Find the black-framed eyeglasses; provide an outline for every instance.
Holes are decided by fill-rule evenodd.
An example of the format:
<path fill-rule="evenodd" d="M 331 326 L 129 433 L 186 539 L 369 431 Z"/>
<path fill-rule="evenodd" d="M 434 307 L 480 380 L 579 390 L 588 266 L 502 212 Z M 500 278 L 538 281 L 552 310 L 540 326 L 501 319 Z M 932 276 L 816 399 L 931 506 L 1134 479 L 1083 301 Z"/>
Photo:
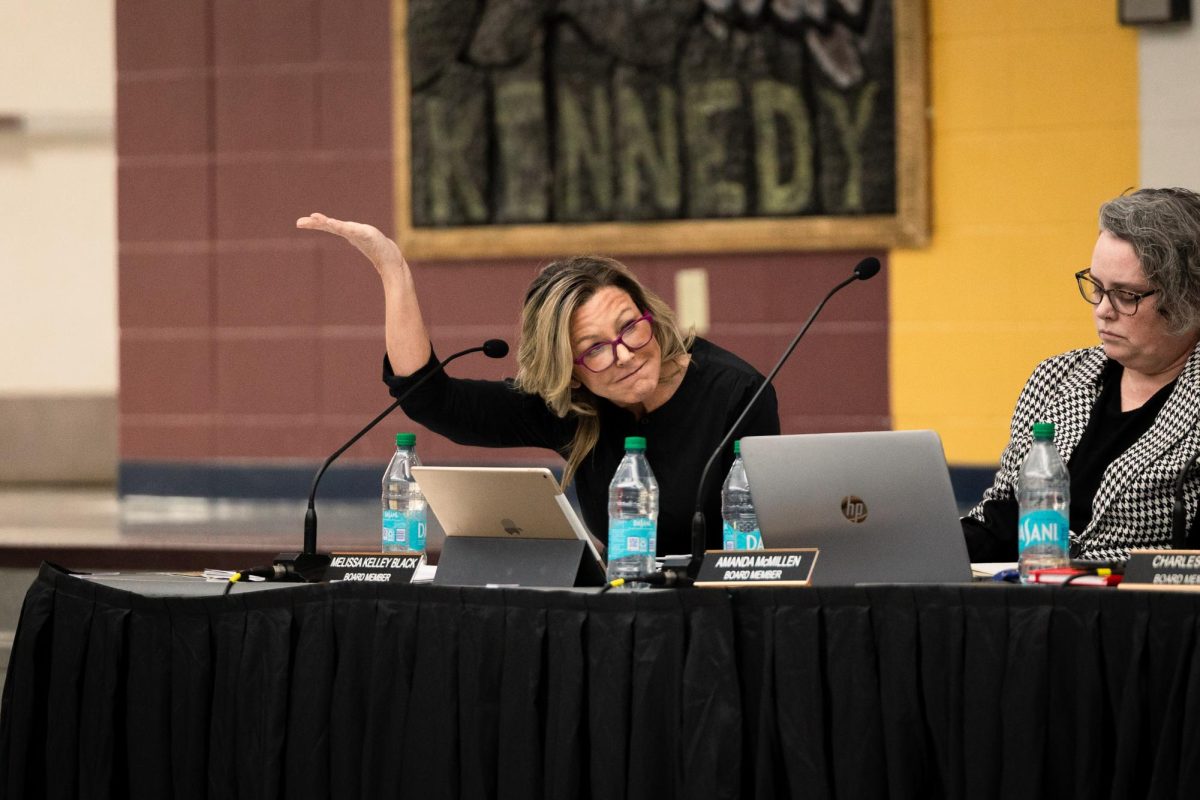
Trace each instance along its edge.
<path fill-rule="evenodd" d="M 1114 309 L 1122 315 L 1131 316 L 1136 314 L 1140 301 L 1145 298 L 1158 293 L 1157 289 L 1139 293 L 1120 289 L 1106 289 L 1090 275 L 1090 268 L 1086 268 L 1074 274 L 1081 295 L 1085 301 L 1093 305 L 1099 305 L 1106 295 Z"/>
<path fill-rule="evenodd" d="M 600 342 L 591 346 L 583 353 L 574 359 L 573 363 L 595 373 L 603 372 L 615 363 L 617 346 L 622 345 L 631 351 L 636 351 L 646 346 L 652 338 L 652 326 L 653 316 L 648 310 L 643 315 L 624 326 L 616 338 L 610 341 Z"/>

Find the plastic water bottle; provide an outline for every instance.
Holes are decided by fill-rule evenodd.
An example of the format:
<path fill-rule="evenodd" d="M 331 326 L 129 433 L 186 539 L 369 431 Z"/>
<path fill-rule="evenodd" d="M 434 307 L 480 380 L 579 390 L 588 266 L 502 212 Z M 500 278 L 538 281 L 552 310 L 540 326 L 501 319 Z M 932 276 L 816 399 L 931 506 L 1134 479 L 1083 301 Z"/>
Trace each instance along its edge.
<path fill-rule="evenodd" d="M 626 452 L 616 471 L 609 488 L 609 519 L 607 581 L 643 575 L 654 572 L 657 541 L 656 531 L 659 506 L 659 491 L 657 482 L 645 456 L 646 442 L 645 437 L 626 437 L 625 442 Z M 634 588 L 646 585 L 634 583 Z"/>
<path fill-rule="evenodd" d="M 1018 524 L 1019 570 L 1022 581 L 1027 582 L 1031 570 L 1069 566 L 1069 528 L 1070 480 L 1068 471 L 1053 443 L 1054 423 L 1036 421 L 1033 425 L 1033 445 L 1022 465 L 1018 480 L 1019 520 Z"/>
<path fill-rule="evenodd" d="M 411 473 L 411 466 L 420 465 L 415 449 L 416 437 L 414 433 L 398 433 L 396 437 L 396 450 L 385 472 L 382 482 L 382 551 L 387 552 L 407 551 L 414 552 L 424 552 L 426 544 L 426 501 Z"/>
<path fill-rule="evenodd" d="M 722 487 L 723 550 L 750 550 L 763 548 L 761 533 L 745 469 L 744 461 L 740 454 L 740 440 L 734 442 L 734 461 Z"/>

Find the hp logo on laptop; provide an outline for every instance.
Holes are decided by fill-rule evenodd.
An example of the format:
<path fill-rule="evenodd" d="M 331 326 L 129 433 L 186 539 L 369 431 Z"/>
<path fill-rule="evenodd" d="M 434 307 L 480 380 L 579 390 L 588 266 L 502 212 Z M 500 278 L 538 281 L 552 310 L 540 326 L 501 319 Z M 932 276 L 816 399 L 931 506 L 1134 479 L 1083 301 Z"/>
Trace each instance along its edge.
<path fill-rule="evenodd" d="M 842 498 L 841 503 L 841 509 L 844 517 L 849 521 L 853 523 L 862 523 L 867 519 L 868 511 L 866 504 L 861 498 L 853 495 L 849 495 Z"/>

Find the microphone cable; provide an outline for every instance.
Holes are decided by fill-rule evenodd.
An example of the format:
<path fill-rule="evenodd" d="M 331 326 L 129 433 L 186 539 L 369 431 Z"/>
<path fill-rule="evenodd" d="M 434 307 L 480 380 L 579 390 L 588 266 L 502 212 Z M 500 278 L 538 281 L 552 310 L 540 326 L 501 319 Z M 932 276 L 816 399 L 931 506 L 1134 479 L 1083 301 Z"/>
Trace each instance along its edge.
<path fill-rule="evenodd" d="M 639 583 L 654 587 L 671 588 L 684 588 L 694 586 L 694 578 L 673 569 L 619 578 L 607 582 L 600 590 L 599 594 L 603 594 L 615 588 L 635 583 Z"/>
<path fill-rule="evenodd" d="M 235 583 L 246 581 L 253 577 L 261 578 L 265 581 L 288 580 L 303 580 L 303 578 L 283 564 L 274 564 L 276 565 L 249 568 L 234 572 L 228 579 L 222 592 L 222 596 L 229 595 Z"/>

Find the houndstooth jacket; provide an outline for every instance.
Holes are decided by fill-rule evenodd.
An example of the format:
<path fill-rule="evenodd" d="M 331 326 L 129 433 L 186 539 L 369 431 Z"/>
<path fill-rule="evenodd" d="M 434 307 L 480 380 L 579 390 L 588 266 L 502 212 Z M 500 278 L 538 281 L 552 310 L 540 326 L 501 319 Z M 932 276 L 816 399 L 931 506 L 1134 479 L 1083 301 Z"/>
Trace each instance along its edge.
<path fill-rule="evenodd" d="M 1092 559 L 1126 559 L 1133 548 L 1170 546 L 1172 509 L 1176 479 L 1188 460 L 1200 447 L 1200 345 L 1191 354 L 1170 395 L 1148 432 L 1107 467 L 1093 503 L 1093 519 L 1084 531 L 1071 533 L 1073 557 Z M 1032 441 L 1032 422 L 1043 421 L 1055 422 L 1055 444 L 1069 468 L 1069 460 L 1085 429 L 1102 387 L 1102 372 L 1107 360 L 1102 347 L 1071 351 L 1043 361 L 1032 374 L 1021 393 L 1012 418 L 1009 443 L 1004 450 L 994 484 L 984 494 L 983 500 L 968 515 L 983 522 L 983 501 L 1014 499 L 1016 478 Z M 1200 505 L 1200 470 L 1195 470 L 1186 485 L 1185 496 L 1189 529 Z"/>

